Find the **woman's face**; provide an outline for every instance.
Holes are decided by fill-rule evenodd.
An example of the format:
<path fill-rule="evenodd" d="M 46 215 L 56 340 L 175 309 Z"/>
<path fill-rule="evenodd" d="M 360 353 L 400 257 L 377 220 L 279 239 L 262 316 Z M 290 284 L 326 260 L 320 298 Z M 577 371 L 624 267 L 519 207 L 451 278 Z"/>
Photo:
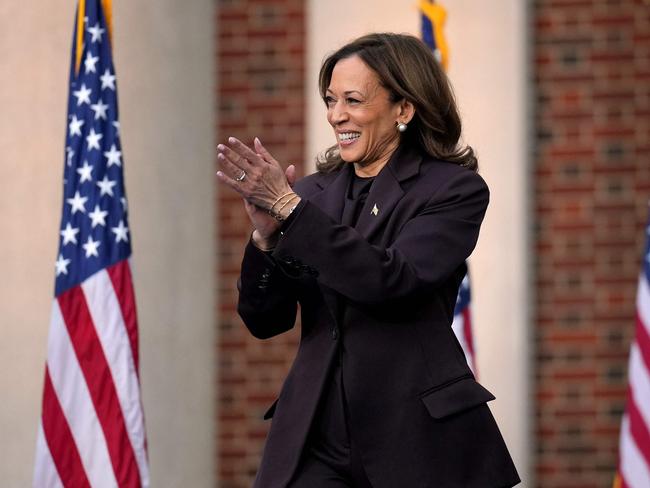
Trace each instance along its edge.
<path fill-rule="evenodd" d="M 357 55 L 339 60 L 334 67 L 325 99 L 327 106 L 327 119 L 334 129 L 342 159 L 347 162 L 351 162 L 365 168 L 377 165 L 380 170 L 399 144 L 399 134 L 396 128 L 396 122 L 401 120 L 401 104 L 391 102 L 389 92 L 381 85 L 377 76 Z"/>

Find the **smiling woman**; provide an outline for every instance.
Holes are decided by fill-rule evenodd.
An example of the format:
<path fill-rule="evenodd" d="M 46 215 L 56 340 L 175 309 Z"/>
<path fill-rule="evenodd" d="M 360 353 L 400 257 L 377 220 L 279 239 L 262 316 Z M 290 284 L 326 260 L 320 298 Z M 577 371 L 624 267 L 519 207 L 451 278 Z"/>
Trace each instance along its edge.
<path fill-rule="evenodd" d="M 294 167 L 283 169 L 256 137 L 252 149 L 233 137 L 219 147 L 219 180 L 240 194 L 254 229 L 243 258 L 237 309 L 251 333 L 262 340 L 292 329 L 300 303 L 302 336 L 295 362 L 276 401 L 264 417 L 273 419 L 255 486 L 259 488 L 398 487 L 494 488 L 515 486 L 520 480 L 486 402 L 495 398 L 475 380 L 450 325 L 459 284 L 466 272 L 465 261 L 475 247 L 489 197 L 487 186 L 476 172 L 477 164 L 471 148 L 459 146 L 461 123 L 446 76 L 424 44 L 414 37 L 394 34 L 370 34 L 350 43 L 326 59 L 320 72 L 320 90 L 338 143 L 321 156 L 317 173 L 296 182 Z"/>
<path fill-rule="evenodd" d="M 389 45 L 382 42 L 377 35 L 369 35 L 358 39 L 335 52 L 324 61 L 319 76 L 319 87 L 321 95 L 329 108 L 331 103 L 329 91 L 335 83 L 348 83 L 352 88 L 356 85 L 360 95 L 375 90 L 384 92 L 391 106 L 409 104 L 402 120 L 409 128 L 401 127 L 402 139 L 420 147 L 431 156 L 453 162 L 475 170 L 478 166 L 472 148 L 458 146 L 461 130 L 461 123 L 451 87 L 445 74 L 425 44 L 412 42 L 408 36 L 399 36 Z M 346 159 L 340 151 L 339 145 L 335 145 L 319 157 L 318 171 L 327 172 L 339 168 Z M 340 71 L 348 75 L 348 79 L 339 78 Z M 351 96 L 353 103 L 364 101 Z M 354 75 L 363 79 L 350 78 Z M 330 124 L 334 125 L 332 120 L 328 117 Z"/>
<path fill-rule="evenodd" d="M 327 106 L 327 119 L 334 129 L 338 140 L 338 151 L 342 161 L 355 163 L 355 173 L 360 176 L 376 176 L 399 145 L 399 132 L 395 130 L 397 124 L 408 124 L 414 115 L 414 105 L 407 100 L 393 101 L 390 92 L 382 86 L 375 72 L 370 69 L 359 56 L 354 55 L 337 62 L 332 71 L 330 83 L 326 90 L 324 98 Z"/>

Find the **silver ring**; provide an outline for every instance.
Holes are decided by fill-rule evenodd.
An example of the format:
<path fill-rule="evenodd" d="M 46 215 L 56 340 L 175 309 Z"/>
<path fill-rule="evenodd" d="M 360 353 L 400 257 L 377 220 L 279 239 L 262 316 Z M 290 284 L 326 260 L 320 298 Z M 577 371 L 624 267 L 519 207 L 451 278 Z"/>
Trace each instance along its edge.
<path fill-rule="evenodd" d="M 246 173 L 243 169 L 242 172 L 240 176 L 234 179 L 238 182 L 242 182 L 246 177 Z"/>

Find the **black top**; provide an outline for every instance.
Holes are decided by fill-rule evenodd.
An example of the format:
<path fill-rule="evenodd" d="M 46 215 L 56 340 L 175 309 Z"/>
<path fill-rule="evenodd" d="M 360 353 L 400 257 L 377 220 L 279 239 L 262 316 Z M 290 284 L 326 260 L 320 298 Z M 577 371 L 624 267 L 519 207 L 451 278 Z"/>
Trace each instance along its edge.
<path fill-rule="evenodd" d="M 354 173 L 347 191 L 343 214 L 342 224 L 354 227 L 358 220 L 366 200 L 375 177 L 361 177 L 355 174 Z"/>

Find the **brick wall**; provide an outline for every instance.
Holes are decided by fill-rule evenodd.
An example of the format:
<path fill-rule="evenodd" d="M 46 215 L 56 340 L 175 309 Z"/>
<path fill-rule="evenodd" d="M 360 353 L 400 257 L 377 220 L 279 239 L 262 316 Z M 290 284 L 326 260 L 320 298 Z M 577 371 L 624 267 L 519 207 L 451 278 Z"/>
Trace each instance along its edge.
<path fill-rule="evenodd" d="M 537 0 L 533 6 L 534 38 L 534 91 L 536 98 L 535 204 L 536 284 L 536 473 L 539 487 L 610 487 L 616 466 L 619 423 L 625 399 L 628 348 L 633 334 L 636 284 L 640 266 L 650 187 L 650 4 L 641 0 Z"/>
<path fill-rule="evenodd" d="M 217 141 L 225 141 L 230 134 L 249 142 L 257 135 L 279 162 L 295 164 L 301 174 L 305 144 L 304 57 L 305 53 L 304 10 L 303 0 L 220 0 L 217 5 L 217 84 L 218 116 Z M 219 286 L 218 363 L 218 487 L 223 488 L 250 488 L 269 425 L 260 419 L 279 391 L 282 381 L 295 354 L 297 339 L 296 330 L 269 341 L 262 342 L 250 336 L 236 313 L 236 282 L 244 246 L 252 230 L 240 199 L 233 193 L 221 186 L 218 197 L 219 258 L 218 280 Z"/>

